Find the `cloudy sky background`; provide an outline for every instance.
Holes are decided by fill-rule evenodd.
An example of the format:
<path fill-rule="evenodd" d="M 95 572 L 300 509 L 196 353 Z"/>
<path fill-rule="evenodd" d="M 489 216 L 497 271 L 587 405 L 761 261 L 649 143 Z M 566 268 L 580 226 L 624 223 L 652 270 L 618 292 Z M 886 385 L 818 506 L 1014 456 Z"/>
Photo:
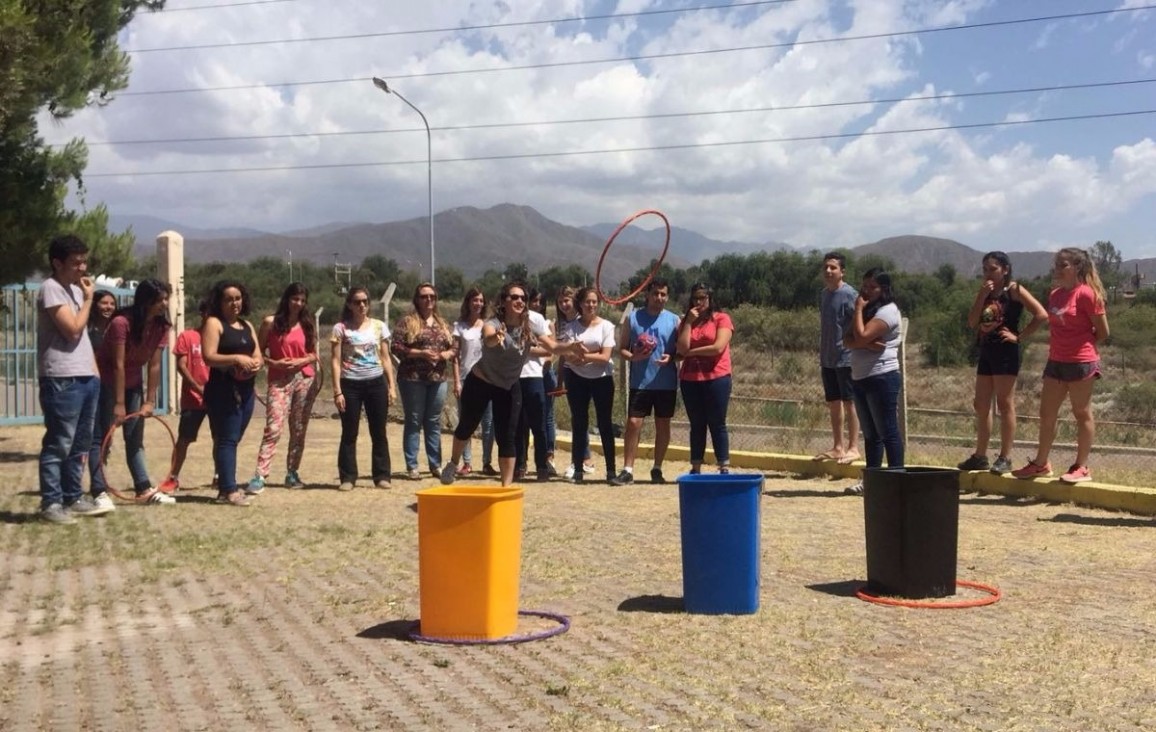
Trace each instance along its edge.
<path fill-rule="evenodd" d="M 1156 83 L 988 96 L 962 96 L 979 92 L 1156 79 L 1156 9 L 957 30 L 885 36 L 917 30 L 1149 6 L 1144 0 L 794 0 L 702 10 L 727 0 L 440 0 L 426 3 L 305 0 L 244 4 L 242 0 L 170 0 L 170 11 L 141 15 L 121 36 L 133 59 L 132 85 L 109 105 L 41 126 L 50 143 L 81 135 L 90 143 L 86 201 L 107 203 L 114 214 L 148 214 L 199 228 L 242 226 L 280 232 L 335 221 L 383 221 L 426 216 L 426 136 L 419 117 L 399 99 L 375 89 L 368 77 L 381 75 L 425 113 L 432 128 L 434 210 L 509 202 L 532 206 L 548 217 L 572 225 L 618 221 L 639 208 L 660 208 L 675 224 L 721 240 L 783 241 L 805 248 L 853 246 L 887 236 L 914 233 L 952 238 L 979 249 L 1032 250 L 1111 239 L 1127 257 L 1156 256 L 1156 114 L 880 135 L 870 133 L 1156 110 Z"/>

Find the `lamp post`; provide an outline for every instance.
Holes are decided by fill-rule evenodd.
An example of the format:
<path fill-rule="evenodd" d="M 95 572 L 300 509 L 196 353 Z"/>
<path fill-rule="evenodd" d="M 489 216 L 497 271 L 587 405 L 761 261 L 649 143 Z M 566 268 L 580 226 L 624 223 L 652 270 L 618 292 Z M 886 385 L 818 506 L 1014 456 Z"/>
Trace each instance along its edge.
<path fill-rule="evenodd" d="M 430 283 L 436 286 L 435 251 L 434 224 L 432 202 L 432 141 L 430 129 L 427 119 L 420 109 L 413 104 L 395 89 L 391 89 L 386 81 L 377 77 L 372 77 L 373 84 L 379 89 L 386 93 L 395 95 L 419 115 L 426 129 L 427 137 L 427 193 L 430 260 Z"/>

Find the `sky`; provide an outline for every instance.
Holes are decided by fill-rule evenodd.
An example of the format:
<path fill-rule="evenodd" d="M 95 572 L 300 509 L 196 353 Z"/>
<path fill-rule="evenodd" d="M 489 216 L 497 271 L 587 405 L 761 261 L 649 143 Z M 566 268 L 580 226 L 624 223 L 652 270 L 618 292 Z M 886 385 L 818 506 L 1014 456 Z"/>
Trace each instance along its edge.
<path fill-rule="evenodd" d="M 570 226 L 620 221 L 639 209 L 658 208 L 676 225 L 721 240 L 784 242 L 806 249 L 854 246 L 894 235 L 921 234 L 954 239 L 977 249 L 1039 250 L 1111 240 L 1126 258 L 1156 256 L 1156 0 L 549 0 L 441 0 L 421 3 L 342 0 L 171 0 L 166 11 L 140 15 L 121 33 L 121 47 L 132 55 L 132 83 L 110 103 L 40 127 L 50 144 L 82 136 L 90 145 L 84 202 L 105 203 L 114 214 L 147 214 L 199 228 L 247 227 L 282 232 L 332 222 L 374 222 L 425 217 L 431 189 L 434 210 L 509 203 L 529 206 Z M 402 97 L 375 88 L 373 76 L 384 78 Z"/>

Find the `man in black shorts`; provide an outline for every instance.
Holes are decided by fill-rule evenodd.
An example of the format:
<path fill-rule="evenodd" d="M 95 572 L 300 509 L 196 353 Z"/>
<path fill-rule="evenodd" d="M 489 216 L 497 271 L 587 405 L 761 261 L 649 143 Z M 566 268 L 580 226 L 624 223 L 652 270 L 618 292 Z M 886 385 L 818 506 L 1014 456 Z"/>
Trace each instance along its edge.
<path fill-rule="evenodd" d="M 653 279 L 646 289 L 646 308 L 633 311 L 620 330 L 618 341 L 619 355 L 629 363 L 629 385 L 628 418 L 624 434 L 624 469 L 610 481 L 612 485 L 627 485 L 634 481 L 633 471 L 643 420 L 653 412 L 655 421 L 654 463 L 650 475 L 652 484 L 666 483 L 661 468 L 670 441 L 672 417 L 675 411 L 678 382 L 677 371 L 673 360 L 679 323 L 678 316 L 664 308 L 669 296 L 669 285 L 664 279 Z"/>

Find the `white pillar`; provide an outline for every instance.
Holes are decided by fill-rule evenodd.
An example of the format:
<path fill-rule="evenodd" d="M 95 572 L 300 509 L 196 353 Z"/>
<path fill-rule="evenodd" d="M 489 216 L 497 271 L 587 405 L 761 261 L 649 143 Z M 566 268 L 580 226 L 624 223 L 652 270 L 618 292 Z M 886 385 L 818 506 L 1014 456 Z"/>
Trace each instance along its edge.
<path fill-rule="evenodd" d="M 173 327 L 169 334 L 167 372 L 170 376 L 167 385 L 167 402 L 171 413 L 176 414 L 179 410 L 180 383 L 172 351 L 176 337 L 185 327 L 184 245 L 183 236 L 174 231 L 164 231 L 156 237 L 157 277 L 173 286 L 169 302 L 169 314 Z"/>

